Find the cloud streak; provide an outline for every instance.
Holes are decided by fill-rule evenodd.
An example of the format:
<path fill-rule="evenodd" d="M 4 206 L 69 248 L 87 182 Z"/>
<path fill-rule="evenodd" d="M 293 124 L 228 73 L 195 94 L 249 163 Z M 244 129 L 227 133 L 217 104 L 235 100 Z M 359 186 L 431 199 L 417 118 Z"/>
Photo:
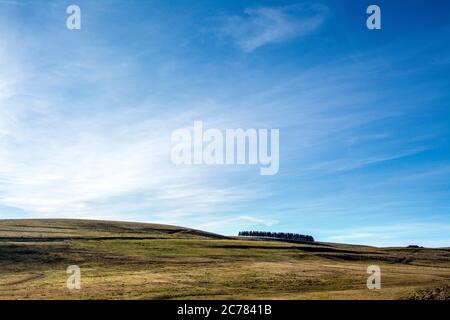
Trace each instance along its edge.
<path fill-rule="evenodd" d="M 263 46 L 284 42 L 299 37 L 305 36 L 313 32 L 322 25 L 325 19 L 326 11 L 325 7 L 319 6 L 295 5 L 293 6 L 248 8 L 244 10 L 244 15 L 235 15 L 226 17 L 222 19 L 223 25 L 221 29 L 221 33 L 230 38 L 245 52 L 251 52 Z"/>
<path fill-rule="evenodd" d="M 82 57 L 65 63 L 64 68 L 68 70 L 77 69 L 81 61 L 86 72 L 78 72 L 75 81 L 71 73 L 54 71 L 51 78 L 46 71 L 28 67 L 22 60 L 13 58 L 8 49 L 0 52 L 3 66 L 0 87 L 0 205 L 19 209 L 33 216 L 52 217 L 114 218 L 139 220 L 146 219 L 172 221 L 180 223 L 180 219 L 193 215 L 206 215 L 213 212 L 219 212 L 221 205 L 246 201 L 257 197 L 258 188 L 244 190 L 221 182 L 221 172 L 211 172 L 196 166 L 178 167 L 170 162 L 171 132 L 182 126 L 191 125 L 195 119 L 201 118 L 207 120 L 208 116 L 193 108 L 181 113 L 173 113 L 161 111 L 149 114 L 148 103 L 159 104 L 156 100 L 136 106 L 131 105 L 127 108 L 115 108 L 111 106 L 103 106 L 105 97 L 99 93 L 108 92 L 108 99 L 115 95 L 120 102 L 120 94 L 130 89 L 129 85 L 115 80 L 128 74 L 130 66 L 114 69 L 114 77 L 110 76 L 108 62 L 102 63 L 98 58 L 102 51 L 88 58 Z M 66 83 L 65 91 L 82 84 L 88 97 L 88 106 L 81 105 L 82 97 L 64 97 L 60 83 Z M 24 77 L 13 76 L 17 74 L 28 74 Z M 47 96 L 48 92 L 58 93 Z"/>

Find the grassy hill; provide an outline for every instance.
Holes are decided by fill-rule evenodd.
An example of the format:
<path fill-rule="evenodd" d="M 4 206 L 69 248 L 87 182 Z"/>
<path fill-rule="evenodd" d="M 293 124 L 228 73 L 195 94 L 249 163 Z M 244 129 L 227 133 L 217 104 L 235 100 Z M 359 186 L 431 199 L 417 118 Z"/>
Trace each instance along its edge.
<path fill-rule="evenodd" d="M 77 220 L 0 220 L 0 299 L 248 299 L 399 299 L 412 296 L 450 284 L 450 249 L 398 248 L 381 248 L 325 243 L 302 244 L 226 237 L 197 230 L 165 225 L 120 222 Z M 66 286 L 66 268 L 70 265 L 77 265 L 81 267 L 82 290 L 68 290 Z M 382 290 L 367 290 L 367 267 L 373 264 L 380 266 L 382 275 Z"/>
<path fill-rule="evenodd" d="M 83 239 L 87 240 L 96 239 L 121 239 L 125 238 L 136 239 L 176 238 L 180 237 L 187 238 L 206 238 L 225 239 L 228 238 L 220 235 L 197 230 L 166 225 L 128 222 L 88 220 L 56 219 L 40 219 L 36 220 L 0 220 L 0 239 L 5 240 L 20 240 L 53 241 L 59 239 L 65 240 L 70 239 L 79 240 Z"/>

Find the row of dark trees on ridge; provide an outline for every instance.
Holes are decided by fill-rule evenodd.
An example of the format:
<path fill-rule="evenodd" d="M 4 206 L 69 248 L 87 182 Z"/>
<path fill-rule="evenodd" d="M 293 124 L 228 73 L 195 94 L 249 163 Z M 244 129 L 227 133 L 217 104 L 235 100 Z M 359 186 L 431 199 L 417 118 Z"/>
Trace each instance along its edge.
<path fill-rule="evenodd" d="M 273 238 L 287 240 L 300 241 L 304 241 L 313 242 L 314 240 L 313 236 L 293 233 L 274 232 L 258 231 L 240 231 L 238 235 L 240 236 L 253 237 L 258 237 Z"/>

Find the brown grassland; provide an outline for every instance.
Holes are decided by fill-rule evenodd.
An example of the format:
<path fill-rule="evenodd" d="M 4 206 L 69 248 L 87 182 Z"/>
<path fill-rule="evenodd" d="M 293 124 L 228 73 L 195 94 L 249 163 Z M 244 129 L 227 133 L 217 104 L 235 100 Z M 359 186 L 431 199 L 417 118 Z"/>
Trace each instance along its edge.
<path fill-rule="evenodd" d="M 75 220 L 0 220 L 0 299 L 403 299 L 450 284 L 450 248 L 431 249 L 415 248 L 383 248 L 327 243 L 302 244 L 277 241 L 261 241 L 226 237 L 199 231 L 164 225 L 118 222 Z M 380 266 L 382 275 L 382 288 L 378 290 L 367 290 L 367 267 L 373 264 Z M 66 268 L 70 265 L 77 265 L 81 267 L 82 290 L 68 290 Z"/>

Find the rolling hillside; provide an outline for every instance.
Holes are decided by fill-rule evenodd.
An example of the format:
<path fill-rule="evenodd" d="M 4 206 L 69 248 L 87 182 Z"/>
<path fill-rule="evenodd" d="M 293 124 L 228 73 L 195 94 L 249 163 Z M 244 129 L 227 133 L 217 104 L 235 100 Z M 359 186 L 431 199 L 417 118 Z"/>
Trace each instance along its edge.
<path fill-rule="evenodd" d="M 67 240 L 72 239 L 76 240 L 103 239 L 126 239 L 124 238 L 137 239 L 176 238 L 180 237 L 187 238 L 201 238 L 224 239 L 228 237 L 202 231 L 174 226 L 155 224 L 125 222 L 109 221 L 87 220 L 57 219 L 41 219 L 37 220 L 0 220 L 0 240 L 44 241 Z"/>
<path fill-rule="evenodd" d="M 138 223 L 82 220 L 0 220 L 0 299 L 248 299 L 401 299 L 420 295 L 423 290 L 435 290 L 450 284 L 450 249 L 394 248 L 379 248 L 325 243 L 303 244 L 274 241 L 229 238 L 207 232 L 172 226 Z M 77 265 L 81 267 L 82 290 L 68 290 L 66 286 L 66 268 L 70 265 Z M 382 273 L 382 288 L 378 290 L 367 290 L 367 267 L 373 264 L 379 265 Z"/>

